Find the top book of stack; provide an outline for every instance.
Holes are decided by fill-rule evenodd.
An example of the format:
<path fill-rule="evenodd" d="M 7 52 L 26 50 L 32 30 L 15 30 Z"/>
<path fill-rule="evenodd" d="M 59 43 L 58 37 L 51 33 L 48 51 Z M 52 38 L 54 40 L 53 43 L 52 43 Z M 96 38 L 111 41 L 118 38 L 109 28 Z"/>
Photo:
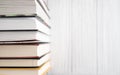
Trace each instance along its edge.
<path fill-rule="evenodd" d="M 49 10 L 46 5 L 44 1 L 42 0 L 0 0 L 0 17 L 6 17 L 17 16 L 21 17 L 21 16 L 25 17 L 23 16 L 33 16 L 31 17 L 37 16 L 38 17 L 47 24 L 50 25 L 49 22 L 50 17 L 49 16 L 48 12 Z"/>

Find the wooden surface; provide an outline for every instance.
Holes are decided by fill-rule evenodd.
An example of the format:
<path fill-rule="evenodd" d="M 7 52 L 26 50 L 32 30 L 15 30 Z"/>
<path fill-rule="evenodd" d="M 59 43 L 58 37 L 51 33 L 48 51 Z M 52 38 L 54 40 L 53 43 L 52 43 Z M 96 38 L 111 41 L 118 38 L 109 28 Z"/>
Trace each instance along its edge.
<path fill-rule="evenodd" d="M 50 75 L 120 75 L 120 0 L 47 0 L 49 1 L 50 13 L 51 11 L 52 28 L 51 32 L 52 34 L 51 39 L 52 43 L 51 47 L 52 51 L 52 61 L 53 67 L 51 72 Z"/>

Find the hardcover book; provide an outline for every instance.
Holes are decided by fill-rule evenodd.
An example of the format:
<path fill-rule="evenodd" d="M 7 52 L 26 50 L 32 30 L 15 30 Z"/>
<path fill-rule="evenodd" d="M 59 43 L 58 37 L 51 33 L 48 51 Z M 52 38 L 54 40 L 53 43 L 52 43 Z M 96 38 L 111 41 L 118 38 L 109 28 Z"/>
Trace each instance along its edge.
<path fill-rule="evenodd" d="M 49 35 L 50 33 L 50 26 L 49 26 L 42 21 L 41 21 L 39 17 L 12 17 L 8 18 L 4 17 L 5 18 L 0 18 L 0 31 L 7 30 L 15 30 L 13 31 L 18 30 L 38 30 Z"/>
<path fill-rule="evenodd" d="M 40 66 L 41 67 L 33 68 L 0 68 L 0 75 L 44 75 L 49 71 L 50 67 L 50 62 L 46 62 L 46 63 Z"/>
<path fill-rule="evenodd" d="M 27 67 L 25 68 L 30 67 L 34 67 L 32 68 L 37 67 L 38 67 L 45 63 L 46 62 L 50 60 L 50 54 L 46 54 L 44 55 L 39 58 L 0 58 L 0 66 L 1 68 L 8 67 L 6 68 L 19 67 Z"/>
<path fill-rule="evenodd" d="M 50 44 L 39 44 L 29 45 L 25 44 L 27 45 L 20 44 L 22 45 L 18 45 L 14 44 L 16 45 L 0 45 L 0 58 L 38 58 L 44 55 L 45 54 L 50 52 L 49 45 Z"/>
<path fill-rule="evenodd" d="M 27 30 L 23 31 L 18 31 L 20 30 L 16 31 L 1 31 L 0 34 L 0 41 L 36 41 L 45 42 L 49 42 L 49 36 L 39 31 L 33 31 L 35 30 L 31 31 L 25 31 Z"/>
<path fill-rule="evenodd" d="M 17 16 L 21 15 L 26 16 L 37 15 L 43 19 L 46 23 L 48 23 L 49 26 L 49 22 L 50 16 L 49 18 L 48 10 L 43 1 L 41 0 L 0 0 L 0 14 L 2 17 L 5 16 Z"/>

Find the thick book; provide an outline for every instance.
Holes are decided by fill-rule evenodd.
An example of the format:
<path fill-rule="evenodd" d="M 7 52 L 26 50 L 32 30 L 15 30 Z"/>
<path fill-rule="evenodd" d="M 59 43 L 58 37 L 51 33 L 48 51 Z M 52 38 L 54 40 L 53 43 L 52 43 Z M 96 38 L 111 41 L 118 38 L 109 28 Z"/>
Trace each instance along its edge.
<path fill-rule="evenodd" d="M 27 45 L 0 45 L 0 58 L 38 58 L 50 52 L 49 45 L 50 44 L 41 44 L 35 45 L 37 44 L 33 45 L 29 45 L 25 44 Z"/>
<path fill-rule="evenodd" d="M 13 67 L 27 67 L 25 68 L 30 67 L 38 67 L 45 63 L 46 62 L 50 60 L 50 54 L 46 54 L 44 55 L 39 58 L 0 58 L 0 65 L 1 69 L 3 67 L 10 67 L 8 68 Z"/>
<path fill-rule="evenodd" d="M 49 42 L 49 35 L 43 33 L 39 31 L 33 31 L 29 30 L 31 31 L 0 31 L 0 41 L 36 41 L 45 42 Z"/>
<path fill-rule="evenodd" d="M 38 30 L 44 33 L 49 34 L 50 34 L 50 28 L 46 25 L 37 17 L 13 17 L 11 18 L 0 18 L 0 31 L 3 30 Z"/>
<path fill-rule="evenodd" d="M 46 63 L 37 68 L 0 68 L 0 75 L 44 75 L 50 70 L 51 66 L 50 67 L 50 62 L 46 62 Z"/>
<path fill-rule="evenodd" d="M 48 23 L 49 26 L 49 22 L 50 16 L 49 18 L 48 10 L 46 6 L 42 0 L 0 0 L 0 15 L 3 16 L 13 16 L 22 15 L 29 16 L 37 14 L 35 15 L 37 15 L 47 23 Z"/>

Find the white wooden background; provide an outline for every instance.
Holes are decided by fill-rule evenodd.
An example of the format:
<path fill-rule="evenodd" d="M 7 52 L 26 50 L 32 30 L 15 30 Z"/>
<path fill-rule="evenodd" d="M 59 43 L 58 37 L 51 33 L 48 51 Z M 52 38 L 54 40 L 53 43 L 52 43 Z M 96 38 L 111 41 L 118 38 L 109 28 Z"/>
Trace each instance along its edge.
<path fill-rule="evenodd" d="M 48 2 L 50 10 L 52 26 L 52 30 L 51 31 L 52 35 L 51 39 L 52 59 L 52 71 L 48 74 L 51 75 L 120 75 L 120 0 L 48 0 Z"/>

